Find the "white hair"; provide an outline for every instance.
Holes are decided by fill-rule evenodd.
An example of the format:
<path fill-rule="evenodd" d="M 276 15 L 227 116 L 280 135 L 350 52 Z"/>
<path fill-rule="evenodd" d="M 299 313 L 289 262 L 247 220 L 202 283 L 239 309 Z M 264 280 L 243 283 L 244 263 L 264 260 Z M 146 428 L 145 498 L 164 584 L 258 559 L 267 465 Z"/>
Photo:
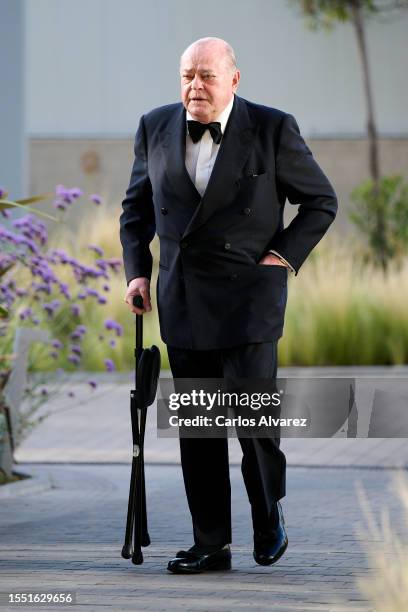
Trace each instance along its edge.
<path fill-rule="evenodd" d="M 214 43 L 223 45 L 225 56 L 228 66 L 233 73 L 236 69 L 237 71 L 237 66 L 235 53 L 231 45 L 224 40 L 220 38 L 214 37 L 205 37 L 197 40 L 192 43 L 186 48 L 182 54 L 180 60 L 181 64 L 182 59 L 186 53 L 196 46 Z"/>

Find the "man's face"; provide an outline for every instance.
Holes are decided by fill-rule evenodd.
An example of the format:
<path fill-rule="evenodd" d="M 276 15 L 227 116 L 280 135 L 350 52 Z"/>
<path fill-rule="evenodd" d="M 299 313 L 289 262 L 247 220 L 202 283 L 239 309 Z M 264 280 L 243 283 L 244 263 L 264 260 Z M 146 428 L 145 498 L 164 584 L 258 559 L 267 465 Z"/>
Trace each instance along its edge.
<path fill-rule="evenodd" d="M 188 110 L 193 118 L 202 123 L 208 123 L 214 121 L 218 115 L 222 112 L 229 102 L 239 83 L 240 74 L 238 70 L 232 70 L 223 48 L 218 45 L 210 44 L 195 45 L 183 55 L 180 68 L 181 80 L 181 96 L 184 107 Z"/>

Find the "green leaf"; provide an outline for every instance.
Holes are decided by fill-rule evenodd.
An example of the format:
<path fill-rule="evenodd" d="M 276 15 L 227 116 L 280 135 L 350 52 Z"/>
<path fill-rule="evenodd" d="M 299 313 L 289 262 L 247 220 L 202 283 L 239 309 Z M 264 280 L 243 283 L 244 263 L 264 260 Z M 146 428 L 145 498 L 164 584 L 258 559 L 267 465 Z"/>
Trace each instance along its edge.
<path fill-rule="evenodd" d="M 0 210 L 3 210 L 7 208 L 14 207 L 22 208 L 40 216 L 49 219 L 53 221 L 59 222 L 59 219 L 47 213 L 40 211 L 25 204 L 21 204 L 20 201 L 15 201 L 0 199 Z M 35 201 L 31 199 L 22 201 Z M 37 195 L 36 198 L 40 198 Z"/>
<path fill-rule="evenodd" d="M 53 193 L 45 193 L 47 194 L 42 194 L 23 199 L 16 200 L 14 201 L 20 204 L 28 204 L 33 202 L 42 201 L 54 198 L 55 194 Z"/>
<path fill-rule="evenodd" d="M 0 278 L 6 274 L 15 264 L 14 262 L 1 269 L 0 270 Z"/>

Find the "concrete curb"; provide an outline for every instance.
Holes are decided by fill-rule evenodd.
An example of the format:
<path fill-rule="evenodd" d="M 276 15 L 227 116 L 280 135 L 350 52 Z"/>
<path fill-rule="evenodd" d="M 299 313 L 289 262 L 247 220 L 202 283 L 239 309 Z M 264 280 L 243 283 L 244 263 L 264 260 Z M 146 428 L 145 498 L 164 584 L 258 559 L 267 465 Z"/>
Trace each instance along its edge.
<path fill-rule="evenodd" d="M 14 472 L 14 474 L 24 477 L 23 480 L 17 481 L 0 486 L 0 499 L 9 499 L 22 496 L 40 493 L 52 489 L 54 486 L 50 476 L 38 476 L 24 473 Z"/>

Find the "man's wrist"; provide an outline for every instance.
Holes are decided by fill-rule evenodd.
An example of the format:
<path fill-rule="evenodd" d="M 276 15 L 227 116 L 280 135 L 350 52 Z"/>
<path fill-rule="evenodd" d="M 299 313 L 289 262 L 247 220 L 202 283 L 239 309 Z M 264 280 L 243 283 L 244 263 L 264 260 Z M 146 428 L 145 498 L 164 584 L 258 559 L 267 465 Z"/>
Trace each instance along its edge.
<path fill-rule="evenodd" d="M 138 278 L 143 278 L 149 281 L 150 284 L 150 279 L 147 277 L 141 276 L 137 276 L 139 277 L 133 277 L 127 281 L 127 286 L 129 286 L 132 281 L 137 279 Z"/>
<path fill-rule="evenodd" d="M 268 253 L 275 255 L 279 260 L 283 262 L 288 269 L 292 272 L 296 272 L 295 271 L 291 264 L 283 257 L 277 252 L 274 250 L 268 250 Z"/>

